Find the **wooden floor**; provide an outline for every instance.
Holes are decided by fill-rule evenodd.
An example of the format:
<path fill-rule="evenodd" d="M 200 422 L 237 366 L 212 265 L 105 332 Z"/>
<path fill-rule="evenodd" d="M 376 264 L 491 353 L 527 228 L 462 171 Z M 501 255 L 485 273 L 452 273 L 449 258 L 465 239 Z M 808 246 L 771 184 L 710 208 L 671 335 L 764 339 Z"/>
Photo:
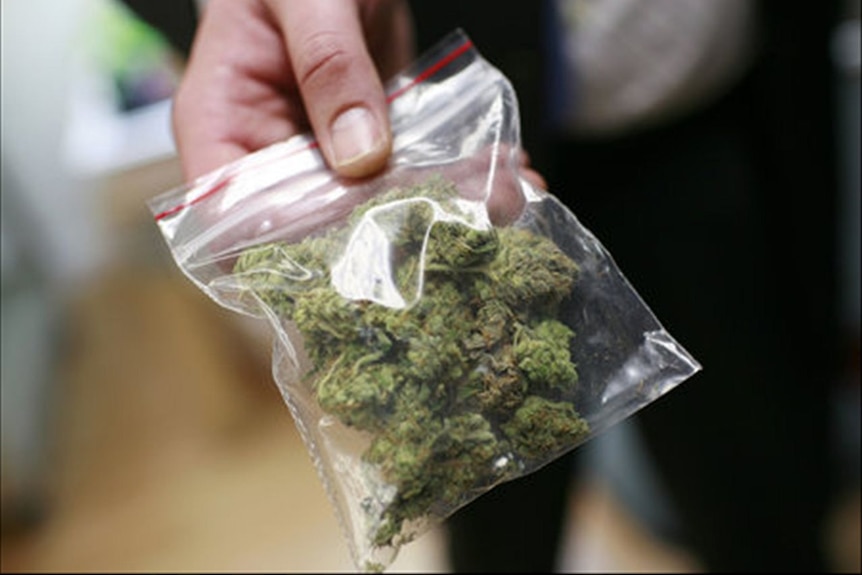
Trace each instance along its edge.
<path fill-rule="evenodd" d="M 107 266 L 68 300 L 64 314 L 62 347 L 53 397 L 52 439 L 46 519 L 29 530 L 4 531 L 0 564 L 3 572 L 348 572 L 354 570 L 332 510 L 290 416 L 271 378 L 269 348 L 263 330 L 252 329 L 208 299 L 159 256 L 152 258 L 138 254 Z M 559 562 L 561 571 L 602 572 L 698 572 L 697 561 L 655 539 L 602 486 L 586 483 L 575 494 L 569 511 L 579 530 L 568 537 Z M 439 531 L 434 531 L 405 547 L 390 572 L 444 572 L 447 568 Z M 838 571 L 859 570 L 859 498 L 843 507 L 832 538 Z"/>

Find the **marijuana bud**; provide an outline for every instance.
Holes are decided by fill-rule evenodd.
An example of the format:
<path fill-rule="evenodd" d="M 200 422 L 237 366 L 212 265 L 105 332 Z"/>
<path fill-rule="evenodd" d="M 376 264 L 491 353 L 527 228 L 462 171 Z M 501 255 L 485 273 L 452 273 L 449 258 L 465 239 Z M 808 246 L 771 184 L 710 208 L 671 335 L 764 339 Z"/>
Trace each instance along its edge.
<path fill-rule="evenodd" d="M 343 226 L 292 244 L 274 243 L 247 250 L 238 259 L 234 270 L 245 289 L 281 319 L 295 322 L 313 365 L 306 376 L 320 408 L 351 428 L 370 434 L 370 444 L 361 457 L 366 472 L 384 482 L 363 505 L 374 528 L 368 539 L 372 546 L 398 546 L 414 537 L 407 526 L 426 517 L 444 515 L 471 500 L 478 493 L 556 455 L 585 438 L 591 429 L 572 404 L 579 376 L 570 355 L 573 331 L 557 319 L 560 304 L 571 292 L 579 272 L 578 265 L 545 236 L 514 226 L 494 228 L 469 208 L 453 184 L 434 177 L 422 185 L 392 189 L 356 208 Z"/>
<path fill-rule="evenodd" d="M 588 430 L 586 422 L 578 416 L 570 402 L 555 402 L 539 396 L 529 396 L 510 420 L 502 424 L 502 428 L 517 454 L 526 459 L 544 459 L 551 456 L 584 435 Z"/>
<path fill-rule="evenodd" d="M 545 319 L 533 328 L 519 326 L 515 335 L 514 353 L 517 366 L 528 382 L 537 386 L 543 385 L 563 391 L 577 381 L 578 375 L 570 359 L 569 343 L 573 335 L 572 331 L 558 320 Z"/>

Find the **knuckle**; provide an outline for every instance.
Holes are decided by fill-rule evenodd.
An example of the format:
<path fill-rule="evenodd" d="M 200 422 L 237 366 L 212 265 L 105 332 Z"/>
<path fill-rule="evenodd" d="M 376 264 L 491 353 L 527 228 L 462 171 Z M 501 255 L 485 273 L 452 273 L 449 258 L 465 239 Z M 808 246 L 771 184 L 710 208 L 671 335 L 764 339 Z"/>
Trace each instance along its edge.
<path fill-rule="evenodd" d="M 318 31 L 303 39 L 302 48 L 295 63 L 297 79 L 301 85 L 307 85 L 321 81 L 328 81 L 339 77 L 349 69 L 350 56 L 341 37 L 337 32 L 329 31 Z"/>

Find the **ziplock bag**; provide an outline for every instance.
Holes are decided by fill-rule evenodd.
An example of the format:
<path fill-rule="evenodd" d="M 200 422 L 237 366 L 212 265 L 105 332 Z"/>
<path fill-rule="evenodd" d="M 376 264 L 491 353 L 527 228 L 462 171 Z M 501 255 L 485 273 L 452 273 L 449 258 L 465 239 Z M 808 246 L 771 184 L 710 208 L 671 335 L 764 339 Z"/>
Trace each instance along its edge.
<path fill-rule="evenodd" d="M 509 81 L 480 55 L 461 30 L 453 32 L 387 86 L 395 148 L 387 170 L 370 180 L 341 180 L 327 168 L 311 135 L 300 135 L 256 152 L 148 203 L 180 269 L 203 291 L 224 307 L 268 321 L 273 333 L 273 373 L 337 514 L 358 570 L 384 571 L 401 547 L 496 485 L 529 474 L 663 395 L 700 369 L 700 365 L 667 333 L 622 274 L 601 244 L 555 196 L 534 186 L 521 176 L 519 122 L 516 98 Z"/>

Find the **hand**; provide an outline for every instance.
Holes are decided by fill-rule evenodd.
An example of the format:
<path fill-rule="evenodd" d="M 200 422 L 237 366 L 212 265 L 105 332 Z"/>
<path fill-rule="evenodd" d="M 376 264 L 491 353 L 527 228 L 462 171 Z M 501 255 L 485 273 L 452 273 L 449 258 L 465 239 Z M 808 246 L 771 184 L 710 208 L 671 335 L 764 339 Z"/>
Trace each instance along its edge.
<path fill-rule="evenodd" d="M 406 67 L 414 58 L 411 17 L 406 2 L 399 0 L 210 0 L 202 19 L 184 78 L 175 98 L 174 127 L 180 158 L 188 181 L 261 148 L 312 129 L 330 166 L 340 175 L 352 178 L 382 174 L 393 146 L 382 82 Z M 273 233 L 295 238 L 340 218 L 366 196 L 356 192 L 324 206 L 314 203 L 306 205 L 281 194 L 275 203 L 212 241 L 215 252 Z M 478 200 L 491 190 L 488 200 L 489 214 L 494 224 L 505 225 L 520 215 L 525 200 L 512 170 L 489 170 L 490 154 L 480 154 L 446 168 L 467 197 Z M 371 137 L 359 138 L 338 129 L 338 116 L 358 105 L 367 111 L 373 122 Z M 544 186 L 541 176 L 529 168 L 528 156 L 520 150 L 515 165 L 509 165 L 508 151 L 498 150 L 498 159 L 538 187 Z M 218 221 L 224 216 L 222 203 L 198 203 L 199 221 Z M 260 194 L 255 202 L 270 202 L 270 194 Z M 356 152 L 356 144 L 365 144 L 365 154 Z M 488 187 L 487 176 L 494 175 L 494 184 Z"/>
<path fill-rule="evenodd" d="M 185 177 L 190 181 L 229 162 L 295 134 L 313 130 L 327 163 L 341 176 L 359 178 L 375 174 L 385 166 L 391 152 L 392 140 L 383 83 L 413 60 L 414 52 L 411 16 L 406 2 L 399 0 L 211 0 L 205 9 L 182 82 L 174 100 L 173 128 Z"/>

